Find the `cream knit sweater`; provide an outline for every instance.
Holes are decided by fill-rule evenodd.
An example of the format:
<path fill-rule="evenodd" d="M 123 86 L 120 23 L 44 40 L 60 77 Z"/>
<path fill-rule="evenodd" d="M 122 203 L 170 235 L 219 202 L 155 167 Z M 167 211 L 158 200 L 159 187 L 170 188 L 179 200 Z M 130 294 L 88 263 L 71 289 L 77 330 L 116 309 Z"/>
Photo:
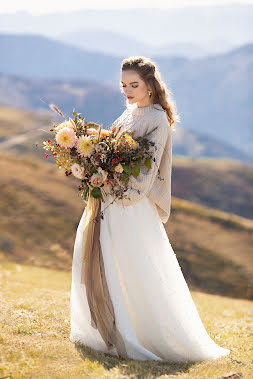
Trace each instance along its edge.
<path fill-rule="evenodd" d="M 148 169 L 144 166 L 136 179 L 132 174 L 129 180 L 129 189 L 124 194 L 124 199 L 115 199 L 116 203 L 123 206 L 127 206 L 135 204 L 146 195 L 156 205 L 160 219 L 165 224 L 170 216 L 171 202 L 171 183 L 172 161 L 172 131 L 165 113 L 160 104 L 156 104 L 140 107 L 136 104 L 129 104 L 120 117 L 116 119 L 113 123 L 117 128 L 121 125 L 120 133 L 125 130 L 129 131 L 134 130 L 133 138 L 142 136 L 152 130 L 157 126 L 158 128 L 147 137 L 150 140 L 154 141 L 157 147 L 155 151 L 155 162 L 151 160 L 152 169 Z M 158 172 L 159 168 L 160 174 Z"/>

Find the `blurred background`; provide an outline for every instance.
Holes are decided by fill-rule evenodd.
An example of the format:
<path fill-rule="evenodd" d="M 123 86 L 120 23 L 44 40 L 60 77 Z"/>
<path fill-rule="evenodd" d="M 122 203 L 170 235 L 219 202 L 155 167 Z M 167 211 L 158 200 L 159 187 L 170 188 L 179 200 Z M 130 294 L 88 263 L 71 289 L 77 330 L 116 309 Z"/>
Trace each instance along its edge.
<path fill-rule="evenodd" d="M 44 286 L 49 286 L 47 279 L 65 275 L 63 281 L 69 284 L 75 233 L 85 205 L 77 194 L 78 180 L 57 169 L 52 159 L 46 157 L 41 142 L 51 136 L 47 133 L 54 123 L 64 121 L 47 106 L 53 102 L 61 109 L 66 117 L 71 117 L 73 111 L 81 113 L 87 120 L 99 123 L 108 128 L 125 109 L 125 97 L 120 91 L 120 66 L 123 59 L 132 55 L 141 55 L 151 58 L 157 65 L 163 79 L 172 93 L 181 119 L 173 135 L 172 212 L 165 228 L 190 289 L 224 297 L 253 300 L 253 110 L 253 1 L 178 1 L 157 2 L 128 1 L 127 6 L 113 1 L 85 3 L 80 1 L 65 2 L 47 1 L 40 2 L 22 1 L 9 1 L 0 5 L 0 143 L 1 186 L 0 255 L 4 282 L 12 273 L 19 282 L 29 277 L 36 282 L 36 274 Z M 49 271 L 37 271 L 43 268 Z"/>

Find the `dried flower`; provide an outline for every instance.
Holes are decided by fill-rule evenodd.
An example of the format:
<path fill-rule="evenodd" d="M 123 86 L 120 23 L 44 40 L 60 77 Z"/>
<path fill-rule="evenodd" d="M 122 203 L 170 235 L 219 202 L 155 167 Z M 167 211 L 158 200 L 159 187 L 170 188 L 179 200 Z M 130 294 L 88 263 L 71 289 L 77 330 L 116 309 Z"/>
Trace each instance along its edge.
<path fill-rule="evenodd" d="M 54 104 L 50 104 L 49 107 L 53 110 L 54 110 L 58 113 L 63 117 L 65 118 L 63 114 L 58 107 Z"/>
<path fill-rule="evenodd" d="M 66 148 L 70 148 L 74 147 L 77 141 L 77 137 L 73 129 L 66 127 L 64 127 L 58 131 L 56 135 L 56 142 L 62 147 Z"/>
<path fill-rule="evenodd" d="M 94 150 L 95 149 L 90 136 L 86 136 L 82 135 L 83 136 L 79 137 L 76 145 L 77 150 L 79 154 L 83 157 L 90 157 Z"/>
<path fill-rule="evenodd" d="M 70 129 L 76 130 L 75 125 L 74 123 L 74 125 L 69 121 L 65 121 L 61 123 L 54 128 L 54 130 L 56 133 L 60 130 L 65 127 L 72 128 Z"/>

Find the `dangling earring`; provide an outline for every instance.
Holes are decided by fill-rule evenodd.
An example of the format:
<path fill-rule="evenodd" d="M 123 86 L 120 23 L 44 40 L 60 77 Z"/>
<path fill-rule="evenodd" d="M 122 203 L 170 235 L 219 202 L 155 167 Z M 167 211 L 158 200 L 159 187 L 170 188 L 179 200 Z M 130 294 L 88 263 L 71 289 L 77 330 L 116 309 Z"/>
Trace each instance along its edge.
<path fill-rule="evenodd" d="M 152 94 L 152 93 L 149 89 L 148 93 L 150 97 Z"/>

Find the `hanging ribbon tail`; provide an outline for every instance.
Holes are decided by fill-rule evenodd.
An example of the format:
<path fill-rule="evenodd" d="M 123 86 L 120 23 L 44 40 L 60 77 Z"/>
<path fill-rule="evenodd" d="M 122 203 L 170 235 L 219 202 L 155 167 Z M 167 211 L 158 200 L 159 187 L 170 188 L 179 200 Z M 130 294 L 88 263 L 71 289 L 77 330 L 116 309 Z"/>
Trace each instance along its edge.
<path fill-rule="evenodd" d="M 91 316 L 91 326 L 99 331 L 100 334 L 109 349 L 116 347 L 119 356 L 126 358 L 128 357 L 124 341 L 119 331 L 116 326 L 114 310 L 109 291 L 106 279 L 102 252 L 100 242 L 100 229 L 101 219 L 100 215 L 101 205 L 101 199 L 92 197 L 90 189 L 87 203 L 82 242 L 82 251 L 81 284 L 84 284 L 86 288 L 86 294 Z"/>

